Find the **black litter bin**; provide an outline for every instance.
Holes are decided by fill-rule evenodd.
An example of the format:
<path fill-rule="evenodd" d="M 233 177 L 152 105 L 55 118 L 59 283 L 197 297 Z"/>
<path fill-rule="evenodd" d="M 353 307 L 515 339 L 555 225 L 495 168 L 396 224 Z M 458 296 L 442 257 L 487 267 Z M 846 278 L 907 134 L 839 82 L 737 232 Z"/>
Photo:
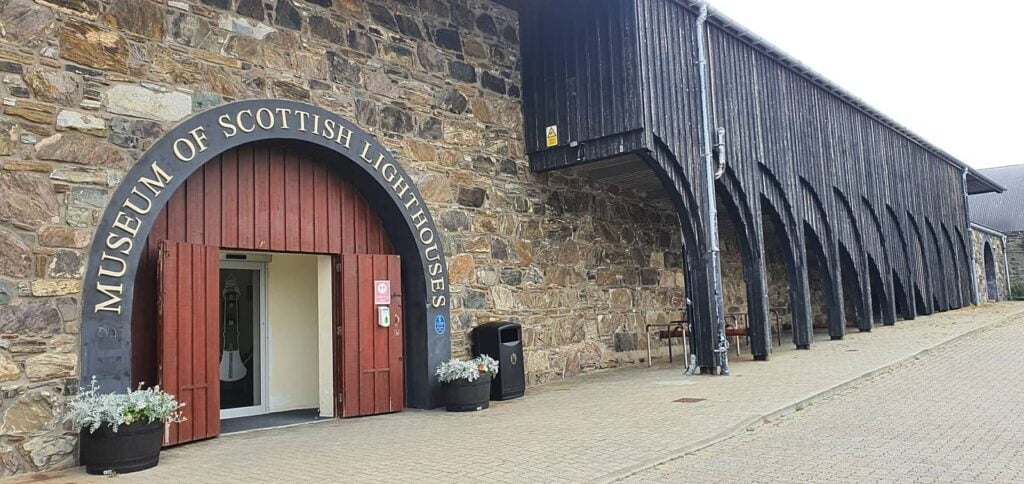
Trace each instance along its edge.
<path fill-rule="evenodd" d="M 472 351 L 475 356 L 486 354 L 499 362 L 499 373 L 492 381 L 491 386 L 491 400 L 506 400 L 523 396 L 525 391 L 525 376 L 522 337 L 522 329 L 519 324 L 505 321 L 498 321 L 483 324 L 477 327 L 473 333 Z"/>

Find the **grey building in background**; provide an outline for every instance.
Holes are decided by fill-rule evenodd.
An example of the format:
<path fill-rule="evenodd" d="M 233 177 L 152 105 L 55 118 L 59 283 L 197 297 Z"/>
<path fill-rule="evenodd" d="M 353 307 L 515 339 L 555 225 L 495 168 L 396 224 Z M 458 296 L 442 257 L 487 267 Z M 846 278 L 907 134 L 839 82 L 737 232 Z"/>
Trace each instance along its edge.
<path fill-rule="evenodd" d="M 972 222 L 1006 235 L 1004 249 L 1009 278 L 1012 287 L 1024 289 L 1024 164 L 1019 164 L 981 170 L 983 174 L 1006 188 L 1006 192 L 970 195 L 970 212 Z M 980 265 L 983 259 L 978 259 Z"/>

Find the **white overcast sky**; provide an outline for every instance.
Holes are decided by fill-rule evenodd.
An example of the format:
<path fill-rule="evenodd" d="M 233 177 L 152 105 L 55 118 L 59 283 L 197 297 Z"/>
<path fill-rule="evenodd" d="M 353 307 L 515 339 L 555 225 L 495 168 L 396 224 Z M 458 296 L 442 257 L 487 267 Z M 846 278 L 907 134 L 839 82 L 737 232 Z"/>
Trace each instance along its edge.
<path fill-rule="evenodd" d="M 1024 0 L 973 0 L 969 1 L 931 0 L 710 0 L 709 4 L 945 151 L 974 167 L 981 168 L 1024 163 L 1024 27 Z"/>

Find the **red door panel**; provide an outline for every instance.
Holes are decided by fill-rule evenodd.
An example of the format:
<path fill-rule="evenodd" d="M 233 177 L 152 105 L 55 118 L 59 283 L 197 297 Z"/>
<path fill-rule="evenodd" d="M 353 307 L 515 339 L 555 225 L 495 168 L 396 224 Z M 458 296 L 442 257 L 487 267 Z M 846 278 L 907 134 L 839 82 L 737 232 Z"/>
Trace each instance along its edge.
<path fill-rule="evenodd" d="M 340 412 L 343 417 L 363 416 L 401 411 L 404 406 L 404 375 L 402 301 L 399 257 L 391 255 L 341 255 L 339 259 L 336 288 L 337 324 L 335 351 L 336 374 L 341 374 L 340 382 L 336 380 Z M 390 300 L 391 326 L 383 327 L 378 324 L 378 308 L 374 303 L 374 281 L 390 280 L 392 293 Z"/>
<path fill-rule="evenodd" d="M 164 241 L 160 243 L 158 268 L 159 360 L 160 382 L 164 390 L 172 394 L 186 406 L 181 410 L 186 420 L 178 424 L 172 424 L 165 445 L 171 445 L 218 436 L 220 429 L 220 394 L 218 368 L 219 326 L 219 253 L 217 248 L 180 242 Z"/>

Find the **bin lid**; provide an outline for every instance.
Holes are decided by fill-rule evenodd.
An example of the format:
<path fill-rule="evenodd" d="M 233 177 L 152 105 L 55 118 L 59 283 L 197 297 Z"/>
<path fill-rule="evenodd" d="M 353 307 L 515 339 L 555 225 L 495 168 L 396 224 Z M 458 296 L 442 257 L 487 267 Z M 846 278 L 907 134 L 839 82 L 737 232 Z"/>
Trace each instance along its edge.
<path fill-rule="evenodd" d="M 491 321 L 493 322 L 484 323 L 477 326 L 474 330 L 474 332 L 478 331 L 487 332 L 498 332 L 505 329 L 514 328 L 519 328 L 522 326 L 518 323 L 507 321 Z"/>

